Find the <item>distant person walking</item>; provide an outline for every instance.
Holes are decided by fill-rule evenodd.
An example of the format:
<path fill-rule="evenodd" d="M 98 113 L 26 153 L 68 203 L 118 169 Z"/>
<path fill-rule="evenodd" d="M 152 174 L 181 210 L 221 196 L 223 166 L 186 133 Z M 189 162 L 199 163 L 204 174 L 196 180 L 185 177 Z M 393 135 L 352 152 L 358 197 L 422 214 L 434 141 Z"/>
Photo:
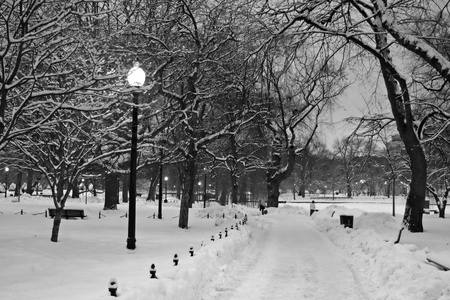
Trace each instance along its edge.
<path fill-rule="evenodd" d="M 266 211 L 265 210 L 266 206 L 261 203 L 259 207 L 259 211 L 260 210 L 262 215 L 264 215 Z"/>
<path fill-rule="evenodd" d="M 312 202 L 310 204 L 310 217 L 316 210 L 315 202 L 313 199 Z"/>

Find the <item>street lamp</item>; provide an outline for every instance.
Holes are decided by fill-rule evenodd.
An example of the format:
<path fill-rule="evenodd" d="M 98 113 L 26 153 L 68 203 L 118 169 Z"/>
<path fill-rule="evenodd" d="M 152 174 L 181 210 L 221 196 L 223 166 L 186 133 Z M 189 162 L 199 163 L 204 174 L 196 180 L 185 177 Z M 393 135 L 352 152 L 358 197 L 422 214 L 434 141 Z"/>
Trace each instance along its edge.
<path fill-rule="evenodd" d="M 201 183 L 202 185 L 201 181 L 198 182 L 197 195 L 197 201 L 200 201 L 200 196 L 199 191 L 201 187 Z"/>
<path fill-rule="evenodd" d="M 5 167 L 5 179 L 6 183 L 5 184 L 5 198 L 7 197 L 8 185 L 8 175 L 9 167 Z"/>
<path fill-rule="evenodd" d="M 165 198 L 164 203 L 165 203 L 169 202 L 167 200 L 167 189 L 168 185 L 167 187 L 168 182 L 168 178 L 167 176 L 164 178 L 165 182 Z"/>
<path fill-rule="evenodd" d="M 206 201 L 207 185 L 206 181 L 207 179 L 207 174 L 206 172 L 207 170 L 205 166 L 204 171 L 205 171 L 204 178 L 204 191 L 203 196 L 204 208 L 206 208 Z"/>
<path fill-rule="evenodd" d="M 130 163 L 130 182 L 129 193 L 130 197 L 129 204 L 128 230 L 127 249 L 135 250 L 136 246 L 135 230 L 136 220 L 136 186 L 137 164 L 137 139 L 138 117 L 138 103 L 140 90 L 138 89 L 143 86 L 145 82 L 145 72 L 138 66 L 140 66 L 139 62 L 135 62 L 133 66 L 129 71 L 127 75 L 127 78 L 129 85 L 136 88 L 132 91 L 133 97 L 132 122 L 132 129 Z"/>

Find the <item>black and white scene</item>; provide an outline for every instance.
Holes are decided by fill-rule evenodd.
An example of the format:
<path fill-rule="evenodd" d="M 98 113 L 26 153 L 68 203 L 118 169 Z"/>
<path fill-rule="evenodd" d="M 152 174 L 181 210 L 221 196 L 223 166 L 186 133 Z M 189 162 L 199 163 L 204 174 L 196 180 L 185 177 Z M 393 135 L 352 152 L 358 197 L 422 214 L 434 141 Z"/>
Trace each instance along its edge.
<path fill-rule="evenodd" d="M 0 300 L 267 300 L 450 300 L 450 224 L 447 203 L 450 191 L 450 0 L 0 0 Z"/>

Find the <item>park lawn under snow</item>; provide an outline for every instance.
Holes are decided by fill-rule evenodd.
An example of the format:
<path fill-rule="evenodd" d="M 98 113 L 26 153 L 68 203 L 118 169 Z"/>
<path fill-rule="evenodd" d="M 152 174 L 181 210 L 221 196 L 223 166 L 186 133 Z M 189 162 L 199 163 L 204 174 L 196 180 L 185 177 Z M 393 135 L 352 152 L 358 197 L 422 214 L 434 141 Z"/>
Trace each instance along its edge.
<path fill-rule="evenodd" d="M 0 198 L 0 283 L 0 299 L 10 300 L 19 299 L 112 299 L 108 291 L 109 279 L 117 279 L 119 299 L 263 299 L 256 291 L 255 281 L 260 280 L 265 291 L 274 291 L 284 283 L 289 284 L 293 292 L 283 294 L 284 299 L 326 299 L 324 295 L 349 295 L 349 299 L 386 299 L 450 299 L 450 272 L 443 271 L 427 261 L 427 256 L 437 256 L 447 264 L 450 260 L 450 224 L 448 219 L 439 219 L 437 215 L 424 215 L 425 232 L 413 234 L 403 231 L 400 244 L 394 245 L 400 227 L 403 204 L 397 204 L 397 217 L 391 217 L 388 200 L 372 201 L 365 203 L 317 203 L 318 212 L 309 217 L 308 203 L 287 204 L 277 209 L 270 208 L 267 215 L 261 216 L 258 210 L 240 206 L 224 207 L 214 205 L 206 209 L 195 207 L 190 211 L 189 229 L 184 230 L 177 228 L 179 208 L 178 202 L 164 204 L 162 220 L 154 219 L 152 214 L 157 213 L 157 204 L 139 199 L 137 205 L 136 250 L 126 249 L 128 219 L 124 216 L 128 208 L 127 204 L 121 204 L 115 211 L 102 211 L 103 200 L 98 198 L 78 199 L 70 199 L 67 208 L 83 208 L 88 217 L 84 219 L 62 220 L 58 243 L 49 242 L 53 220 L 45 217 L 44 211 L 53 204 L 48 197 L 22 196 L 19 203 L 14 197 Z M 323 279 L 324 274 L 313 269 L 323 269 L 330 275 L 349 274 L 352 280 L 347 291 L 336 291 L 340 288 Z M 354 229 L 344 228 L 340 224 L 339 215 L 354 215 Z M 285 240 L 295 246 L 280 249 L 271 244 L 275 235 L 280 245 Z M 262 269 L 266 265 L 272 268 L 287 268 L 278 270 L 279 277 L 263 278 L 274 275 Z M 239 226 L 239 230 L 232 230 L 246 213 L 248 217 L 248 224 Z M 158 280 L 150 278 L 149 271 L 151 264 L 155 264 Z M 314 263 L 302 258 L 303 253 L 314 253 Z M 284 264 L 295 262 L 302 260 L 297 268 L 290 268 Z M 174 253 L 179 255 L 179 266 L 173 266 Z M 315 243 L 308 243 L 307 235 L 317 238 Z M 277 258 L 289 257 L 277 267 Z M 329 261 L 330 251 L 334 256 L 335 263 Z M 190 256 L 189 249 L 192 245 L 195 256 Z M 285 228 L 289 235 L 280 234 Z M 308 291 L 302 290 L 307 283 Z M 225 238 L 225 227 L 229 234 Z"/>

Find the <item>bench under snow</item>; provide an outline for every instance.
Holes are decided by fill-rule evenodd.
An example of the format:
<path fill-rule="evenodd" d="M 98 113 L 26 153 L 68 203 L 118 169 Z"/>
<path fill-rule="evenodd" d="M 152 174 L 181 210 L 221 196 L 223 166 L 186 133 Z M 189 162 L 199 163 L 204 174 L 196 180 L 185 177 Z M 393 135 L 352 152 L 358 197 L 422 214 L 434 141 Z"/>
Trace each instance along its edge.
<path fill-rule="evenodd" d="M 446 271 L 450 270 L 450 257 L 445 257 L 442 255 L 432 253 L 428 253 L 427 256 L 427 260 L 432 263 L 436 265 L 440 268 Z"/>

